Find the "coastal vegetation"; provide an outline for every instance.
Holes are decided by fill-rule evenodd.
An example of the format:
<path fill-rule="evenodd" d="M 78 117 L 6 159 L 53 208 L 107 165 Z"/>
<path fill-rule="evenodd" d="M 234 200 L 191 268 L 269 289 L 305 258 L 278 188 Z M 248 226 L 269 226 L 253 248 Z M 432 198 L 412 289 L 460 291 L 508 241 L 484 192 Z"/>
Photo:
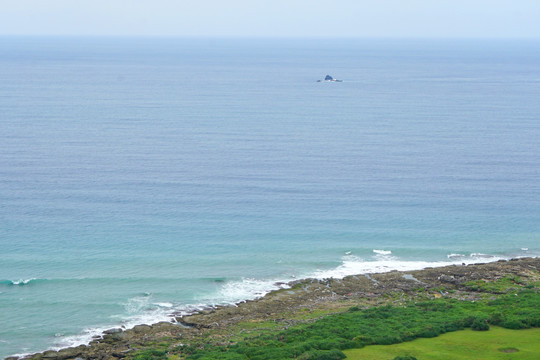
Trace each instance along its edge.
<path fill-rule="evenodd" d="M 492 325 L 507 329 L 527 329 L 540 326 L 540 295 L 536 289 L 522 289 L 516 292 L 507 293 L 502 296 L 478 301 L 463 301 L 452 299 L 436 299 L 416 302 L 412 301 L 404 307 L 388 305 L 364 309 L 353 307 L 342 313 L 327 316 L 313 322 L 299 325 L 273 333 L 262 333 L 257 336 L 225 346 L 208 343 L 181 346 L 171 352 L 189 359 L 311 359 L 328 360 L 346 358 L 343 350 L 364 348 L 369 345 L 387 345 L 408 342 L 418 338 L 433 338 L 445 333 L 468 329 L 480 331 L 488 331 Z"/>
<path fill-rule="evenodd" d="M 79 358 L 98 360 L 175 360 L 192 359 L 257 360 L 270 359 L 329 360 L 349 358 L 354 359 L 420 360 L 444 358 L 445 351 L 453 353 L 451 341 L 466 343 L 463 338 L 472 339 L 466 350 L 454 350 L 458 360 L 460 352 L 466 351 L 470 358 L 481 359 L 487 348 L 495 354 L 490 358 L 511 358 L 528 359 L 525 355 L 539 350 L 530 346 L 524 346 L 522 340 L 537 344 L 540 328 L 540 259 L 530 258 L 494 263 L 436 268 L 414 271 L 352 276 L 341 279 L 307 279 L 292 283 L 289 287 L 273 292 L 258 300 L 206 310 L 190 316 L 179 316 L 176 324 L 160 323 L 152 325 L 139 325 L 130 330 L 112 329 L 86 346 L 34 354 L 29 360 L 65 360 Z M 437 343 L 444 341 L 449 344 L 447 349 Z M 502 335 L 505 341 L 493 340 Z"/>

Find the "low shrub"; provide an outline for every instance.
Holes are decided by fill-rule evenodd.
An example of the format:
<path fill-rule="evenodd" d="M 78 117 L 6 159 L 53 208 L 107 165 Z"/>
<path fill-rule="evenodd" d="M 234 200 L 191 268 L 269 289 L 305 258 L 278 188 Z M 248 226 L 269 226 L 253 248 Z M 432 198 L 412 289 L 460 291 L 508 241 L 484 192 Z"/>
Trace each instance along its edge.
<path fill-rule="evenodd" d="M 167 353 L 166 351 L 162 351 L 155 349 L 148 349 L 150 350 L 145 350 L 137 353 L 133 358 L 135 360 L 165 360 L 169 357 L 167 357 Z"/>
<path fill-rule="evenodd" d="M 471 329 L 477 331 L 485 331 L 489 330 L 489 325 L 486 318 L 476 318 L 473 322 L 471 326 Z"/>
<path fill-rule="evenodd" d="M 302 360 L 341 360 L 346 358 L 346 356 L 341 350 L 333 349 L 328 351 L 320 350 L 314 350 L 303 354 L 297 359 Z"/>
<path fill-rule="evenodd" d="M 288 329 L 265 334 L 228 346 L 216 346 L 208 345 L 201 349 L 196 347 L 182 348 L 181 353 L 189 359 L 249 359 L 253 360 L 298 358 L 307 360 L 312 359 L 343 359 L 341 350 L 361 347 L 373 344 L 392 344 L 413 340 L 419 337 L 435 337 L 443 333 L 470 327 L 475 330 L 489 330 L 489 323 L 511 329 L 519 329 L 540 326 L 540 294 L 528 291 L 501 295 L 498 299 L 472 302 L 447 299 L 437 299 L 410 304 L 405 307 L 384 306 L 375 308 L 351 310 L 338 314 L 328 316 L 311 323 L 297 325 Z M 166 360 L 158 354 L 151 355 L 159 357 L 138 358 L 133 360 Z"/>

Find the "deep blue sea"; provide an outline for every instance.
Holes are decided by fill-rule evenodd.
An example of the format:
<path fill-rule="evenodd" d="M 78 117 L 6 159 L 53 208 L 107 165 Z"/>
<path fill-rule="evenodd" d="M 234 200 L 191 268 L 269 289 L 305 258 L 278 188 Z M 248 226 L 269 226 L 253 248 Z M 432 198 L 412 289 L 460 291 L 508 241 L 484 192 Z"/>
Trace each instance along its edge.
<path fill-rule="evenodd" d="M 499 40 L 339 40 L 2 37 L 0 41 L 0 341 L 0 357 L 84 343 L 105 329 L 170 319 L 172 314 L 190 312 L 205 306 L 232 303 L 257 297 L 279 286 L 275 283 L 307 277 L 341 277 L 348 274 L 495 260 L 502 258 L 540 255 L 540 41 Z M 329 74 L 343 82 L 316 82 Z"/>

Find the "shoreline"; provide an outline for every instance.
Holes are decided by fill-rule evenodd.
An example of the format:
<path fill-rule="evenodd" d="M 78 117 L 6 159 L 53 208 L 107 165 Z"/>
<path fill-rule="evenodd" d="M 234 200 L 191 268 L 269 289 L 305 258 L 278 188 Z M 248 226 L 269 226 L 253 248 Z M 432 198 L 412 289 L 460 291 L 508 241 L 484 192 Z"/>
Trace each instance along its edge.
<path fill-rule="evenodd" d="M 3 356 L 24 358 L 47 349 L 58 351 L 68 348 L 73 348 L 82 345 L 87 345 L 94 340 L 103 336 L 106 331 L 112 328 L 118 328 L 124 331 L 142 324 L 155 324 L 161 322 L 175 322 L 175 318 L 190 315 L 224 306 L 235 306 L 246 301 L 258 300 L 272 292 L 288 288 L 289 284 L 308 279 L 314 279 L 321 280 L 331 278 L 341 279 L 350 275 L 363 274 L 386 273 L 392 271 L 410 271 L 422 269 L 429 267 L 441 267 L 462 264 L 472 264 L 480 262 L 494 262 L 502 259 L 507 261 L 511 258 L 481 253 L 472 253 L 468 255 L 461 253 L 454 253 L 447 255 L 445 260 L 403 260 L 395 257 L 390 250 L 373 249 L 373 259 L 367 260 L 358 257 L 350 252 L 346 252 L 342 257 L 340 265 L 327 269 L 308 272 L 299 277 L 279 278 L 260 280 L 253 279 L 233 280 L 229 283 L 230 287 L 240 286 L 242 295 L 222 301 L 182 305 L 164 309 L 153 316 L 145 316 L 134 319 L 129 318 L 125 321 L 88 327 L 76 334 L 59 337 L 55 342 L 29 351 L 19 352 L 14 351 Z M 17 283 L 28 283 L 44 279 L 34 279 L 18 280 Z M 515 255 L 520 258 L 524 255 Z M 248 284 L 245 289 L 246 280 Z M 254 288 L 251 282 L 255 283 Z"/>
<path fill-rule="evenodd" d="M 246 322 L 255 324 L 259 322 L 273 320 L 279 325 L 287 327 L 299 322 L 295 317 L 300 312 L 309 314 L 321 311 L 327 314 L 341 311 L 347 307 L 360 305 L 370 307 L 388 303 L 387 294 L 400 293 L 402 299 L 392 301 L 397 305 L 409 295 L 421 288 L 431 297 L 453 297 L 463 300 L 474 300 L 477 294 L 469 289 L 464 284 L 470 281 L 487 280 L 495 280 L 508 275 L 523 276 L 537 276 L 540 271 L 540 258 L 518 258 L 507 260 L 499 260 L 495 262 L 425 268 L 421 270 L 392 271 L 388 272 L 351 275 L 340 279 L 304 279 L 282 284 L 288 286 L 279 290 L 275 290 L 257 299 L 243 301 L 233 305 L 226 305 L 208 308 L 189 315 L 172 314 L 176 322 L 160 322 L 150 325 L 137 325 L 130 329 L 117 328 L 106 330 L 87 345 L 82 345 L 21 356 L 12 356 L 5 358 L 10 360 L 21 359 L 43 360 L 52 359 L 65 360 L 80 357 L 87 359 L 121 359 L 153 342 L 166 338 L 178 340 L 178 344 L 197 340 L 211 332 L 218 339 L 232 328 Z"/>

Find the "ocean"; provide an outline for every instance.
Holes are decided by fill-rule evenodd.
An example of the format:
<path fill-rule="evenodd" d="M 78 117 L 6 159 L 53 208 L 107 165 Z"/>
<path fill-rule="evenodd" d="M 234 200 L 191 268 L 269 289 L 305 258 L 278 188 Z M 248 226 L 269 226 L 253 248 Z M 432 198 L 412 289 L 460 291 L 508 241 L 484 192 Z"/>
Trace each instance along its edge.
<path fill-rule="evenodd" d="M 0 37 L 0 320 L 0 358 L 84 343 L 107 328 L 168 320 L 175 314 L 186 314 L 208 306 L 223 305 L 259 297 L 289 281 L 309 277 L 341 277 L 354 273 L 413 269 L 457 263 L 483 262 L 540 254 L 540 42 L 528 40 L 261 39 L 224 39 Z M 342 82 L 316 82 L 329 74 Z"/>

